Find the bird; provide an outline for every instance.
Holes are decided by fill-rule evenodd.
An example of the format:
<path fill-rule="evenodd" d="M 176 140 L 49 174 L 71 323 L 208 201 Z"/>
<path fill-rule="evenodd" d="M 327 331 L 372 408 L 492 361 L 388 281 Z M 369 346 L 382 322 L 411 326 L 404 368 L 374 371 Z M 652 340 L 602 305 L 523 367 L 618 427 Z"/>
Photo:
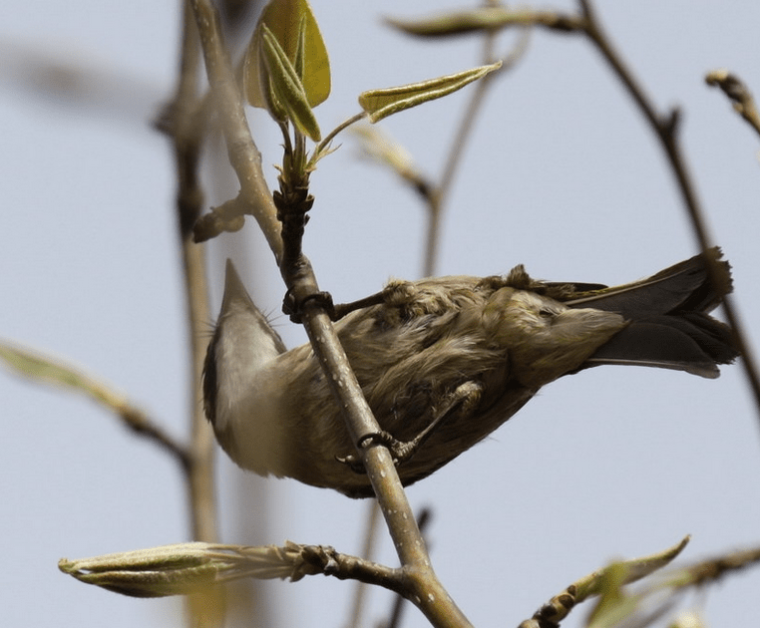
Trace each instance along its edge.
<path fill-rule="evenodd" d="M 512 417 L 544 386 L 561 377 L 603 365 L 633 365 L 671 369 L 711 379 L 719 376 L 719 365 L 730 364 L 740 355 L 730 326 L 708 315 L 733 290 L 730 266 L 716 247 L 641 280 L 611 288 L 603 284 L 541 281 L 531 278 L 521 264 L 505 275 L 484 277 L 450 276 L 411 281 L 393 280 L 376 296 L 335 323 L 337 335 L 384 436 L 398 444 L 412 444 L 396 466 L 405 487 L 423 479 L 478 443 Z M 238 466 L 264 476 L 289 477 L 314 487 L 329 488 L 355 498 L 374 495 L 368 477 L 356 463 L 355 448 L 325 376 L 309 344 L 289 350 L 249 296 L 232 262 L 228 260 L 221 311 L 208 347 L 203 374 L 204 409 L 220 445 Z"/>

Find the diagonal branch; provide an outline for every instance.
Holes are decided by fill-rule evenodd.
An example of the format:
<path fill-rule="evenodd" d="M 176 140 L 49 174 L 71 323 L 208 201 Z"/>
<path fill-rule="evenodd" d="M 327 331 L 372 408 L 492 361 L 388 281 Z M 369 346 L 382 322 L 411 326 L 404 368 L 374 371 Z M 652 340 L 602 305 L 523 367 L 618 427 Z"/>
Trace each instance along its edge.
<path fill-rule="evenodd" d="M 266 185 L 261 167 L 261 158 L 251 136 L 244 113 L 242 101 L 222 38 L 217 11 L 209 0 L 193 0 L 192 4 L 200 34 L 211 89 L 214 94 L 231 163 L 241 183 L 241 196 L 248 200 L 278 262 L 289 293 L 295 301 L 297 314 L 302 318 L 316 355 L 327 376 L 337 401 L 344 410 L 344 417 L 379 501 L 401 562 L 405 592 L 436 627 L 465 627 L 470 625 L 437 579 L 432 569 L 425 545 L 387 449 L 364 437 L 379 433 L 379 428 L 362 393 L 333 328 L 324 300 L 319 298 L 317 282 L 310 264 L 304 255 L 289 251 L 288 263 L 282 264 L 284 249 L 272 196 Z"/>
<path fill-rule="evenodd" d="M 125 396 L 109 384 L 98 379 L 72 364 L 12 343 L 0 339 L 0 360 L 19 375 L 28 379 L 56 386 L 86 395 L 109 410 L 117 414 L 125 425 L 136 433 L 153 441 L 172 455 L 180 464 L 185 472 L 191 464 L 189 453 L 185 447 L 161 428 L 155 420 L 135 405 Z"/>
<path fill-rule="evenodd" d="M 709 233 L 703 212 L 698 201 L 694 185 L 685 162 L 678 134 L 680 117 L 679 110 L 675 109 L 666 116 L 660 114 L 612 45 L 596 17 L 596 13 L 590 0 L 579 0 L 585 22 L 584 31 L 622 82 L 659 139 L 677 182 L 700 248 L 705 253 L 713 247 L 713 240 Z M 728 321 L 733 330 L 737 346 L 740 350 L 746 376 L 755 399 L 755 405 L 760 413 L 760 375 L 743 327 L 730 294 L 725 296 L 723 306 Z M 715 285 L 719 284 L 719 270 L 711 263 L 708 267 L 711 280 Z"/>

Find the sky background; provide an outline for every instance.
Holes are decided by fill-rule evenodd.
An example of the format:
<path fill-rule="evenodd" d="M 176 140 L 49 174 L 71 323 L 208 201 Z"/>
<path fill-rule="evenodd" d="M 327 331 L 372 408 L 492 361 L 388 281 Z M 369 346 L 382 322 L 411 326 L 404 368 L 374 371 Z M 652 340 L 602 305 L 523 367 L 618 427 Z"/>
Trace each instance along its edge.
<path fill-rule="evenodd" d="M 150 124 L 174 88 L 179 42 L 179 2 L 4 1 L 0 26 L 0 189 L 7 238 L 0 250 L 0 336 L 67 358 L 119 387 L 179 439 L 187 434 L 187 346 L 173 201 L 175 185 L 170 145 Z M 650 554 L 693 534 L 683 562 L 760 543 L 760 427 L 740 366 L 733 366 L 717 382 L 661 370 L 608 367 L 561 379 L 547 388 L 490 438 L 408 492 L 414 508 L 433 507 L 429 537 L 435 569 L 451 594 L 475 626 L 516 625 L 564 586 L 615 558 Z M 695 243 L 677 188 L 654 136 L 595 50 L 581 37 L 536 31 L 522 63 L 496 81 L 471 139 L 447 204 L 437 274 L 496 275 L 521 262 L 535 277 L 617 284 L 645 276 L 696 253 Z M 5 626 L 183 626 L 179 599 L 138 601 L 84 585 L 58 572 L 57 561 L 189 540 L 184 487 L 175 463 L 151 443 L 135 438 L 110 415 L 82 398 L 36 386 L 0 372 L 5 451 L 0 458 L 0 595 Z M 757 138 L 719 92 L 703 84 L 706 71 L 727 66 L 760 93 L 760 61 L 756 33 L 760 4 L 644 0 L 636 3 L 597 3 L 600 16 L 622 54 L 662 112 L 677 104 L 683 108 L 682 140 L 714 237 L 733 264 L 737 305 L 753 341 L 757 339 L 760 186 Z M 342 148 L 321 163 L 311 182 L 316 199 L 304 244 L 323 288 L 343 302 L 377 291 L 389 277 L 420 276 L 425 208 L 390 173 L 358 158 L 356 142 L 344 135 Z M 358 92 L 452 73 L 479 64 L 478 40 L 422 42 L 396 33 L 381 24 L 381 15 L 412 17 L 444 8 L 438 1 L 312 1 L 332 59 L 333 93 L 317 112 L 323 132 L 358 111 Z M 263 480 L 242 472 L 220 454 L 218 478 L 223 542 L 329 544 L 346 553 L 359 553 L 367 504 L 287 480 Z M 469 93 L 465 91 L 383 122 L 433 180 L 439 175 Z M 241 233 L 221 236 L 209 250 L 214 312 L 219 308 L 224 257 L 232 254 L 262 310 L 278 313 L 284 287 L 251 222 Z M 282 604 L 279 626 L 344 626 L 353 585 L 320 577 L 265 586 L 264 593 Z M 706 595 L 690 598 L 713 626 L 739 625 L 753 609 L 760 581 L 758 569 L 730 577 Z M 250 115 L 265 164 L 277 163 L 279 139 L 262 111 Z M 236 194 L 227 170 L 206 173 L 208 206 Z M 281 316 L 275 322 L 290 346 L 306 341 L 303 333 Z M 390 596 L 374 592 L 368 623 L 386 615 Z M 396 565 L 390 541 L 383 534 L 379 559 Z M 421 614 L 410 607 L 404 626 L 427 626 Z M 278 618 L 254 615 L 244 626 L 274 625 Z M 586 610 L 580 608 L 563 626 L 578 626 Z M 515 40 L 508 34 L 498 44 L 507 52 Z M 554 2 L 553 8 L 573 10 L 572 2 Z M 269 522 L 250 525 L 264 511 Z"/>

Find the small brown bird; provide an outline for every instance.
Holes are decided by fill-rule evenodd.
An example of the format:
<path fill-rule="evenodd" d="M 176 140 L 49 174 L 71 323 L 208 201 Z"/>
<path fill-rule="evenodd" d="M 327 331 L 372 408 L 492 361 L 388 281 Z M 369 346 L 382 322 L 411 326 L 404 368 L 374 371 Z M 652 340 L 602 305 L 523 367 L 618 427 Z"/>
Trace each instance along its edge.
<path fill-rule="evenodd" d="M 711 379 L 719 376 L 718 364 L 729 364 L 738 356 L 730 327 L 708 315 L 732 289 L 729 263 L 720 260 L 717 286 L 709 281 L 704 256 L 698 255 L 638 282 L 611 288 L 598 284 L 550 283 L 531 279 L 520 265 L 505 276 L 486 277 L 452 276 L 410 282 L 394 281 L 384 289 L 381 303 L 352 312 L 336 324 L 338 335 L 379 426 L 398 442 L 416 445 L 408 458 L 399 461 L 398 472 L 405 486 L 424 478 L 490 434 L 515 414 L 540 388 L 562 376 L 603 364 L 639 365 L 679 370 Z M 205 410 L 222 447 L 238 465 L 262 475 L 288 476 L 313 486 L 332 488 L 354 498 L 373 495 L 368 478 L 344 460 L 355 452 L 343 419 L 309 344 L 287 351 L 281 340 L 251 300 L 229 261 L 220 316 L 206 357 L 204 379 Z M 719 260 L 721 251 L 713 249 L 710 257 Z"/>

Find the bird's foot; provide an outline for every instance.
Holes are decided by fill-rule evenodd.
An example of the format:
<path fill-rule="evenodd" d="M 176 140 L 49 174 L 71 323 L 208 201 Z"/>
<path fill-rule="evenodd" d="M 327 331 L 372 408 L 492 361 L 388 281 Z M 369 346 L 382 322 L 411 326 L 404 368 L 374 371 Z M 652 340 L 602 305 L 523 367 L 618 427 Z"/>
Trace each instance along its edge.
<path fill-rule="evenodd" d="M 472 413 L 477 406 L 481 396 L 483 387 L 481 383 L 469 381 L 458 386 L 448 398 L 432 421 L 410 441 L 400 441 L 387 431 L 383 431 L 365 436 L 358 444 L 358 448 L 365 449 L 375 445 L 385 446 L 389 451 L 396 467 L 408 461 L 419 449 L 437 428 L 456 411 L 467 415 Z M 365 473 L 365 468 L 358 456 L 350 454 L 344 457 L 336 456 L 336 460 L 347 465 L 357 473 Z"/>
<path fill-rule="evenodd" d="M 386 431 L 382 431 L 376 434 L 371 434 L 364 437 L 359 443 L 360 448 L 365 449 L 377 445 L 386 447 L 389 451 L 393 460 L 394 465 L 398 466 L 411 458 L 418 449 L 421 442 L 420 435 L 409 441 L 400 441 Z M 366 473 L 365 468 L 358 455 L 353 454 L 349 454 L 345 456 L 336 456 L 336 460 L 341 463 L 348 465 L 350 469 L 356 473 L 362 474 Z"/>

